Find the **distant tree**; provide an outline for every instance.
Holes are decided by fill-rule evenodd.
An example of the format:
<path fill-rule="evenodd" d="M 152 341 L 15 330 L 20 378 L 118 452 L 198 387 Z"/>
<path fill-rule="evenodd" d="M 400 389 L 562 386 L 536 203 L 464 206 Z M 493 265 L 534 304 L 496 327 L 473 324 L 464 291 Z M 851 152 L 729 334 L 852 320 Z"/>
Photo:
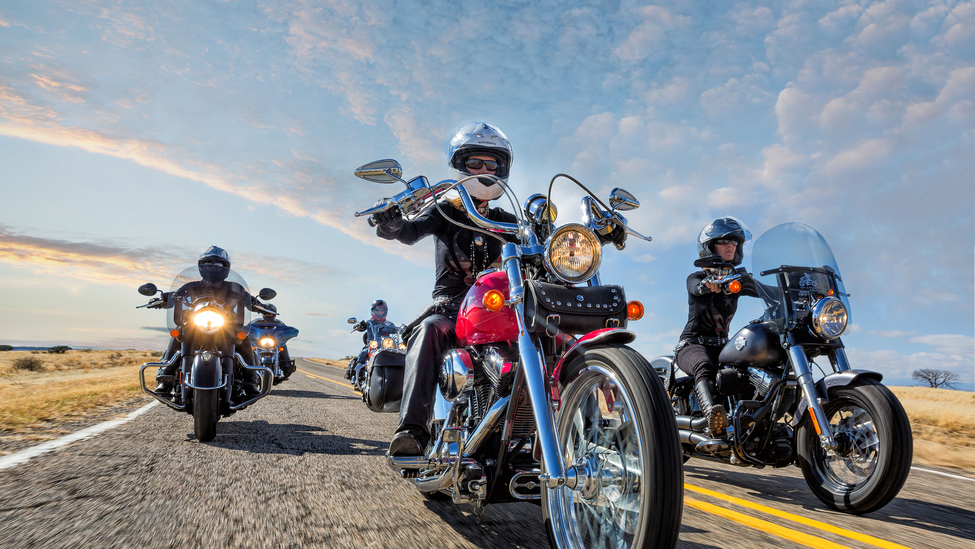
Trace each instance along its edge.
<path fill-rule="evenodd" d="M 960 382 L 960 374 L 948 370 L 938 369 L 921 369 L 913 371 L 912 375 L 913 379 L 927 384 L 933 388 L 952 388 Z"/>
<path fill-rule="evenodd" d="M 5 351 L 12 351 L 13 349 L 13 347 L 9 345 L 0 345 L 0 352 Z"/>
<path fill-rule="evenodd" d="M 58 345 L 48 349 L 48 353 L 55 354 L 63 354 L 67 351 L 72 350 L 69 346 L 62 345 Z"/>

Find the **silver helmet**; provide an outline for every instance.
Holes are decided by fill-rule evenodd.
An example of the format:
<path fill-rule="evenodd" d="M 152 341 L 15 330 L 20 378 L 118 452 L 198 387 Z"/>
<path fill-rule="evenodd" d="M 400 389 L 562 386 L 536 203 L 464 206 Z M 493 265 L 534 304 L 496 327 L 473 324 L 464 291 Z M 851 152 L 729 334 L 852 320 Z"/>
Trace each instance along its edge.
<path fill-rule="evenodd" d="M 498 164 L 495 176 L 507 183 L 513 158 L 513 150 L 505 134 L 494 125 L 476 121 L 467 125 L 460 129 L 449 142 L 447 149 L 448 165 L 460 179 L 471 175 L 464 163 L 472 156 L 488 155 L 495 158 Z M 472 197 L 485 201 L 496 199 L 502 194 L 503 190 L 494 180 L 487 178 L 478 178 L 467 181 L 464 186 Z"/>

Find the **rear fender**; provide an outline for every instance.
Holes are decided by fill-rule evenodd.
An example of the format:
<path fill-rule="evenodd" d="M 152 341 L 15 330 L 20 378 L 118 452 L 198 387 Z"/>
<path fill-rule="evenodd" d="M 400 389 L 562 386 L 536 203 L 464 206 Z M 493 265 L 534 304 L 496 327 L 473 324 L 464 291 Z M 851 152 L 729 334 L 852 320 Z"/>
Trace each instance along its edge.
<path fill-rule="evenodd" d="M 827 375 L 815 384 L 817 393 L 823 402 L 828 402 L 830 393 L 837 388 L 849 385 L 860 379 L 870 379 L 879 382 L 883 380 L 883 375 L 877 372 L 862 370 L 846 370 Z M 809 406 L 806 398 L 804 395 L 799 402 L 796 413 L 791 421 L 791 425 L 794 429 L 808 413 Z"/>
<path fill-rule="evenodd" d="M 189 380 L 186 384 L 188 387 L 197 390 L 206 390 L 219 389 L 224 387 L 226 383 L 223 379 L 223 373 L 221 363 L 221 355 L 215 352 L 207 353 L 211 356 L 209 361 L 204 360 L 204 352 L 199 352 L 194 357 L 190 372 Z"/>

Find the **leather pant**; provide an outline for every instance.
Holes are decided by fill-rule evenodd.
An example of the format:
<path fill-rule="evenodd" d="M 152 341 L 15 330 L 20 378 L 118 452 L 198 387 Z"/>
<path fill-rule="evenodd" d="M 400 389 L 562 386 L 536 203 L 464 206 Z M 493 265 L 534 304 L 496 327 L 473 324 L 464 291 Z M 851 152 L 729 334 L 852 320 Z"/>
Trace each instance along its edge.
<path fill-rule="evenodd" d="M 722 348 L 718 346 L 708 346 L 697 344 L 689 344 L 680 349 L 677 355 L 676 360 L 677 366 L 686 373 L 694 377 L 695 384 L 703 380 L 714 382 L 716 378 L 716 374 L 718 370 L 718 356 Z"/>
<path fill-rule="evenodd" d="M 400 418 L 397 432 L 409 431 L 424 447 L 430 436 L 430 428 L 437 387 L 438 372 L 444 352 L 454 345 L 456 320 L 447 316 L 436 314 L 428 317 L 417 327 L 409 340 L 405 363 L 403 394 L 400 409 Z"/>

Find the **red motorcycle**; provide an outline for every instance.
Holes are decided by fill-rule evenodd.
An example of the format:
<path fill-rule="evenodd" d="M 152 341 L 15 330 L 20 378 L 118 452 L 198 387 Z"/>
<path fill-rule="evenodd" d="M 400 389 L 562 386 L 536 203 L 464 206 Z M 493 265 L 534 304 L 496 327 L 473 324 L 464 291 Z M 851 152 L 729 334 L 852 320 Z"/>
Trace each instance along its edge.
<path fill-rule="evenodd" d="M 623 189 L 613 189 L 607 206 L 572 177 L 560 174 L 551 180 L 548 195 L 535 194 L 526 201 L 516 223 L 493 222 L 481 216 L 460 181 L 447 180 L 431 186 L 425 177 L 401 180 L 402 169 L 396 160 L 380 160 L 358 168 L 356 176 L 376 183 L 405 183 L 407 190 L 355 216 L 369 216 L 396 206 L 409 221 L 435 206 L 443 192 L 458 192 L 474 230 L 488 238 L 514 234 L 519 244 L 504 241 L 501 270 L 482 271 L 462 303 L 456 326 L 458 346 L 443 356 L 431 440 L 422 456 L 388 457 L 388 463 L 427 496 L 472 504 L 479 515 L 487 502 L 534 501 L 540 504 L 551 547 L 673 548 L 677 542 L 682 511 L 682 463 L 673 411 L 665 388 L 644 357 L 626 345 L 636 338 L 625 326 L 643 316 L 643 305 L 626 301 L 622 287 L 600 284 L 598 273 L 602 255 L 600 238 L 619 226 L 640 239 L 651 240 L 630 229 L 619 212 L 639 207 L 637 199 Z M 550 199 L 552 185 L 559 178 L 572 180 L 589 195 L 583 198 L 584 223 L 553 227 L 557 212 Z M 495 180 L 513 200 L 518 201 L 503 180 Z"/>

